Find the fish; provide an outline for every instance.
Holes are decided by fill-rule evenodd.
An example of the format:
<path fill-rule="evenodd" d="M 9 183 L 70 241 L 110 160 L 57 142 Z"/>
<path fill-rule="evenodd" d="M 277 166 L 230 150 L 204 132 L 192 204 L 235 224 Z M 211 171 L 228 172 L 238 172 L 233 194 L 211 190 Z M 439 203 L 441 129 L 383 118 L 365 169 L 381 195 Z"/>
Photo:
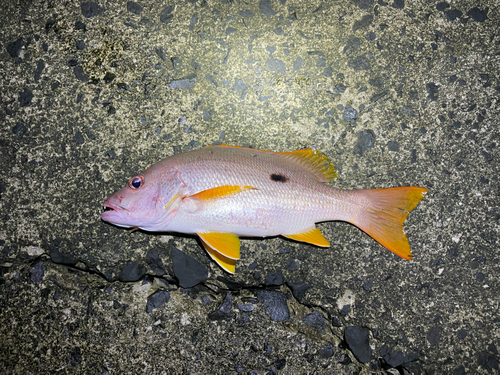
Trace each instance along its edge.
<path fill-rule="evenodd" d="M 279 236 L 321 247 L 329 247 L 330 243 L 316 226 L 316 222 L 343 221 L 353 224 L 391 251 L 404 259 L 411 260 L 412 256 L 410 245 L 404 231 L 404 223 L 407 217 L 427 193 L 427 189 L 415 186 L 354 190 L 339 189 L 329 185 L 337 176 L 336 169 L 324 154 L 311 148 L 287 152 L 274 152 L 234 146 L 220 145 L 205 147 L 171 156 L 151 166 L 141 173 L 131 178 L 125 186 L 105 200 L 100 219 L 118 227 L 139 229 L 149 232 L 174 232 L 198 236 L 209 256 L 227 273 L 235 273 L 236 263 L 240 258 L 240 237 L 266 237 Z"/>

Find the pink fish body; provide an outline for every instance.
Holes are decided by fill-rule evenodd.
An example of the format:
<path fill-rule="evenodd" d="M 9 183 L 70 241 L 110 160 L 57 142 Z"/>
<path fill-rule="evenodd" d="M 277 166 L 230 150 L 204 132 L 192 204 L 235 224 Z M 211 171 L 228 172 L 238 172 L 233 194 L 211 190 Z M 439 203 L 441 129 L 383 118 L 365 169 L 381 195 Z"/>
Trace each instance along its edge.
<path fill-rule="evenodd" d="M 326 248 L 329 244 L 315 225 L 316 222 L 339 220 L 349 222 L 357 226 L 390 250 L 406 259 L 412 259 L 411 250 L 403 229 L 403 223 L 410 212 L 420 201 L 428 190 L 417 187 L 405 187 L 365 190 L 340 190 L 324 184 L 336 178 L 335 168 L 322 153 L 309 149 L 290 152 L 271 152 L 228 146 L 216 146 L 203 148 L 169 157 L 146 169 L 143 173 L 132 178 L 126 186 L 104 201 L 105 210 L 101 215 L 101 219 L 121 227 L 138 228 L 148 231 L 175 232 L 198 235 L 210 256 L 226 271 L 234 274 L 236 261 L 240 258 L 240 246 L 239 237 L 263 237 L 280 235 Z"/>

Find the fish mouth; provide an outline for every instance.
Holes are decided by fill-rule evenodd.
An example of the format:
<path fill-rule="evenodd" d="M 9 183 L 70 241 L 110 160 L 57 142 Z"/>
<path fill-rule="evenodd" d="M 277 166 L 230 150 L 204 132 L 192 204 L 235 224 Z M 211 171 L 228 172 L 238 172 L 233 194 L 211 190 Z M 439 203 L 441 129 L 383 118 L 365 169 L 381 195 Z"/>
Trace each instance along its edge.
<path fill-rule="evenodd" d="M 104 211 L 102 212 L 118 211 L 116 212 L 124 211 L 129 212 L 129 210 L 122 206 L 115 204 L 112 203 L 108 201 L 105 201 L 103 204 Z"/>
<path fill-rule="evenodd" d="M 101 214 L 101 218 L 102 220 L 118 226 L 126 227 L 130 227 L 127 222 L 128 217 L 130 212 L 127 208 L 106 200 L 103 204 L 103 211 Z"/>

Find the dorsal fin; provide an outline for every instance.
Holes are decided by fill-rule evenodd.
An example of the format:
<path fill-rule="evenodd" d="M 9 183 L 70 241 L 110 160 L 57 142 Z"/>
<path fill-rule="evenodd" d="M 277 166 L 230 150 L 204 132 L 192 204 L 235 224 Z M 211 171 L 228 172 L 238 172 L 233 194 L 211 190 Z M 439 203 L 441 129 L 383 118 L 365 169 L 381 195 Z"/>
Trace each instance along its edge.
<path fill-rule="evenodd" d="M 317 150 L 310 149 L 304 149 L 288 152 L 273 152 L 237 146 L 223 145 L 217 145 L 213 147 L 229 148 L 233 148 L 251 150 L 279 155 L 293 162 L 315 176 L 320 182 L 333 182 L 337 177 L 337 173 L 335 168 L 333 165 L 324 154 Z"/>
<path fill-rule="evenodd" d="M 312 174 L 322 182 L 329 182 L 334 181 L 337 177 L 337 173 L 333 165 L 324 154 L 317 150 L 314 150 L 309 148 L 290 152 L 280 152 L 276 153 L 292 161 Z"/>

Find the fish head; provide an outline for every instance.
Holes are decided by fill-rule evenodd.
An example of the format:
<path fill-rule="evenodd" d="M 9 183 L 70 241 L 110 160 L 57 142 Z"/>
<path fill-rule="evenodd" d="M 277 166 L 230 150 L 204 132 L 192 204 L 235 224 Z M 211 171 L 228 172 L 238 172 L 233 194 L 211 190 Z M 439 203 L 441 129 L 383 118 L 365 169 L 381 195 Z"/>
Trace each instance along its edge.
<path fill-rule="evenodd" d="M 112 195 L 103 203 L 104 210 L 101 214 L 101 219 L 114 225 L 126 228 L 137 228 L 149 231 L 168 231 L 168 225 L 176 214 L 177 208 L 175 204 L 171 204 L 179 195 L 179 191 L 181 187 L 181 181 L 176 170 L 172 169 L 165 171 L 153 165 L 142 173 L 131 178 L 125 187 L 124 187 Z"/>

